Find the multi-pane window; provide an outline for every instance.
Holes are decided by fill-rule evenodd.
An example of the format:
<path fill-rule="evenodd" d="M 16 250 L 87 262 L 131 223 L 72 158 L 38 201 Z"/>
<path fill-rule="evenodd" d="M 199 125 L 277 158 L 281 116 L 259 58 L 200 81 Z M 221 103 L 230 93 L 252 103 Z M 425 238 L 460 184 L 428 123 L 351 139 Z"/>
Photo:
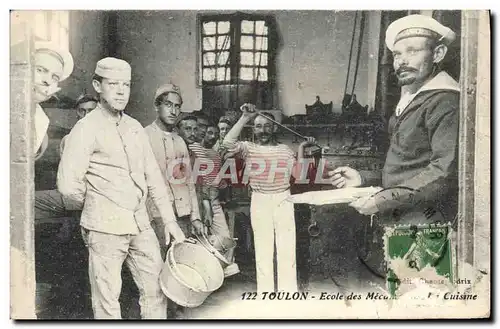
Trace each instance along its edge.
<path fill-rule="evenodd" d="M 238 82 L 255 81 L 265 82 L 269 80 L 270 45 L 269 36 L 269 24 L 265 19 L 257 18 L 253 19 L 247 16 L 243 17 L 226 15 L 217 17 L 201 18 L 201 70 L 202 82 L 210 82 L 222 84 L 229 84 Z"/>
<path fill-rule="evenodd" d="M 213 22 L 202 22 L 202 35 L 203 79 L 205 81 L 229 81 L 231 77 L 230 56 L 231 37 L 230 34 L 230 21 Z"/>
<path fill-rule="evenodd" d="M 243 80 L 249 80 L 268 81 L 268 28 L 264 21 L 256 21 L 242 20 L 241 25 L 240 52 L 240 78 Z"/>

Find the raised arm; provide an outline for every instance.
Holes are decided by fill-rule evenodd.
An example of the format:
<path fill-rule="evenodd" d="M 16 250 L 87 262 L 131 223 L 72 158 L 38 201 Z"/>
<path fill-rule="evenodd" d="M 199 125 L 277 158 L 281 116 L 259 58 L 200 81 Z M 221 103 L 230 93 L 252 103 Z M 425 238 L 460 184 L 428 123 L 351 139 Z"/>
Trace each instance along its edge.
<path fill-rule="evenodd" d="M 227 149 L 231 150 L 235 147 L 242 130 L 243 130 L 244 126 L 256 116 L 258 115 L 255 105 L 251 104 L 245 104 L 240 107 L 243 113 L 240 118 L 227 134 L 224 139 L 222 146 Z"/>

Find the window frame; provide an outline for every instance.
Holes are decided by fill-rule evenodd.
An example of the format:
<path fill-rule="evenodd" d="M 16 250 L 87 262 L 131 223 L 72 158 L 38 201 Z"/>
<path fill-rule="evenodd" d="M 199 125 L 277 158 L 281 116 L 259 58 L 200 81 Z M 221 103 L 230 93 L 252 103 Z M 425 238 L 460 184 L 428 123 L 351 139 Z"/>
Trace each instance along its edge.
<path fill-rule="evenodd" d="M 196 40 L 197 46 L 197 81 L 198 87 L 209 86 L 227 85 L 272 84 L 275 82 L 276 70 L 274 59 L 275 58 L 274 51 L 276 48 L 276 28 L 274 22 L 274 16 L 267 14 L 253 14 L 238 12 L 226 14 L 197 14 L 197 36 Z M 230 21 L 229 34 L 232 40 L 229 49 L 229 57 L 230 79 L 225 81 L 203 81 L 203 54 L 207 52 L 203 48 L 202 32 L 204 22 L 218 22 L 220 21 Z M 241 64 L 241 37 L 243 33 L 241 31 L 241 22 L 245 20 L 254 21 L 264 21 L 268 28 L 267 39 L 268 37 L 267 52 L 267 68 L 267 81 L 251 80 L 240 79 L 239 72 L 242 67 L 248 67 L 257 68 L 259 65 L 250 66 Z M 260 53 L 255 49 L 250 50 L 255 54 Z"/>

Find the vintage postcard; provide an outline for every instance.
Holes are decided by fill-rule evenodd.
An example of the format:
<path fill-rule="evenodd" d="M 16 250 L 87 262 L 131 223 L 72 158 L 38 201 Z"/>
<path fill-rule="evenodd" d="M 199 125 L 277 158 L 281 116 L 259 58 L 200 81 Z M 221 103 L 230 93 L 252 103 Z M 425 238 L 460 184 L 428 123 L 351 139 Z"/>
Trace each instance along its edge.
<path fill-rule="evenodd" d="M 313 10 L 87 10 L 11 10 L 10 15 L 10 299 L 12 319 L 242 319 L 442 319 L 491 317 L 490 210 L 490 11 L 465 10 Z"/>

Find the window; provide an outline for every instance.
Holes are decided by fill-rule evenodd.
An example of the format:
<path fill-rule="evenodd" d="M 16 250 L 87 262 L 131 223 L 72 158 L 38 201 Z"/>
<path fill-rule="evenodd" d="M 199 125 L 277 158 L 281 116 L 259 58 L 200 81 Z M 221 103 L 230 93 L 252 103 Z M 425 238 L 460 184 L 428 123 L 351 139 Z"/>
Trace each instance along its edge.
<path fill-rule="evenodd" d="M 51 41 L 58 45 L 64 49 L 69 49 L 69 11 L 36 11 L 34 19 L 34 32 L 36 40 Z"/>
<path fill-rule="evenodd" d="M 215 22 L 202 22 L 202 43 L 203 69 L 202 73 L 203 81 L 230 81 L 231 76 L 230 57 L 231 40 L 230 33 L 230 22 L 226 21 Z"/>
<path fill-rule="evenodd" d="M 239 14 L 232 15 L 201 16 L 200 23 L 200 35 L 201 63 L 200 67 L 202 84 L 230 84 L 255 81 L 266 82 L 270 80 L 271 63 L 270 42 L 270 19 L 265 17 Z"/>
<path fill-rule="evenodd" d="M 242 80 L 249 80 L 268 81 L 268 63 L 268 27 L 266 26 L 264 21 L 253 21 L 243 20 L 241 23 L 240 54 L 240 76 Z"/>

